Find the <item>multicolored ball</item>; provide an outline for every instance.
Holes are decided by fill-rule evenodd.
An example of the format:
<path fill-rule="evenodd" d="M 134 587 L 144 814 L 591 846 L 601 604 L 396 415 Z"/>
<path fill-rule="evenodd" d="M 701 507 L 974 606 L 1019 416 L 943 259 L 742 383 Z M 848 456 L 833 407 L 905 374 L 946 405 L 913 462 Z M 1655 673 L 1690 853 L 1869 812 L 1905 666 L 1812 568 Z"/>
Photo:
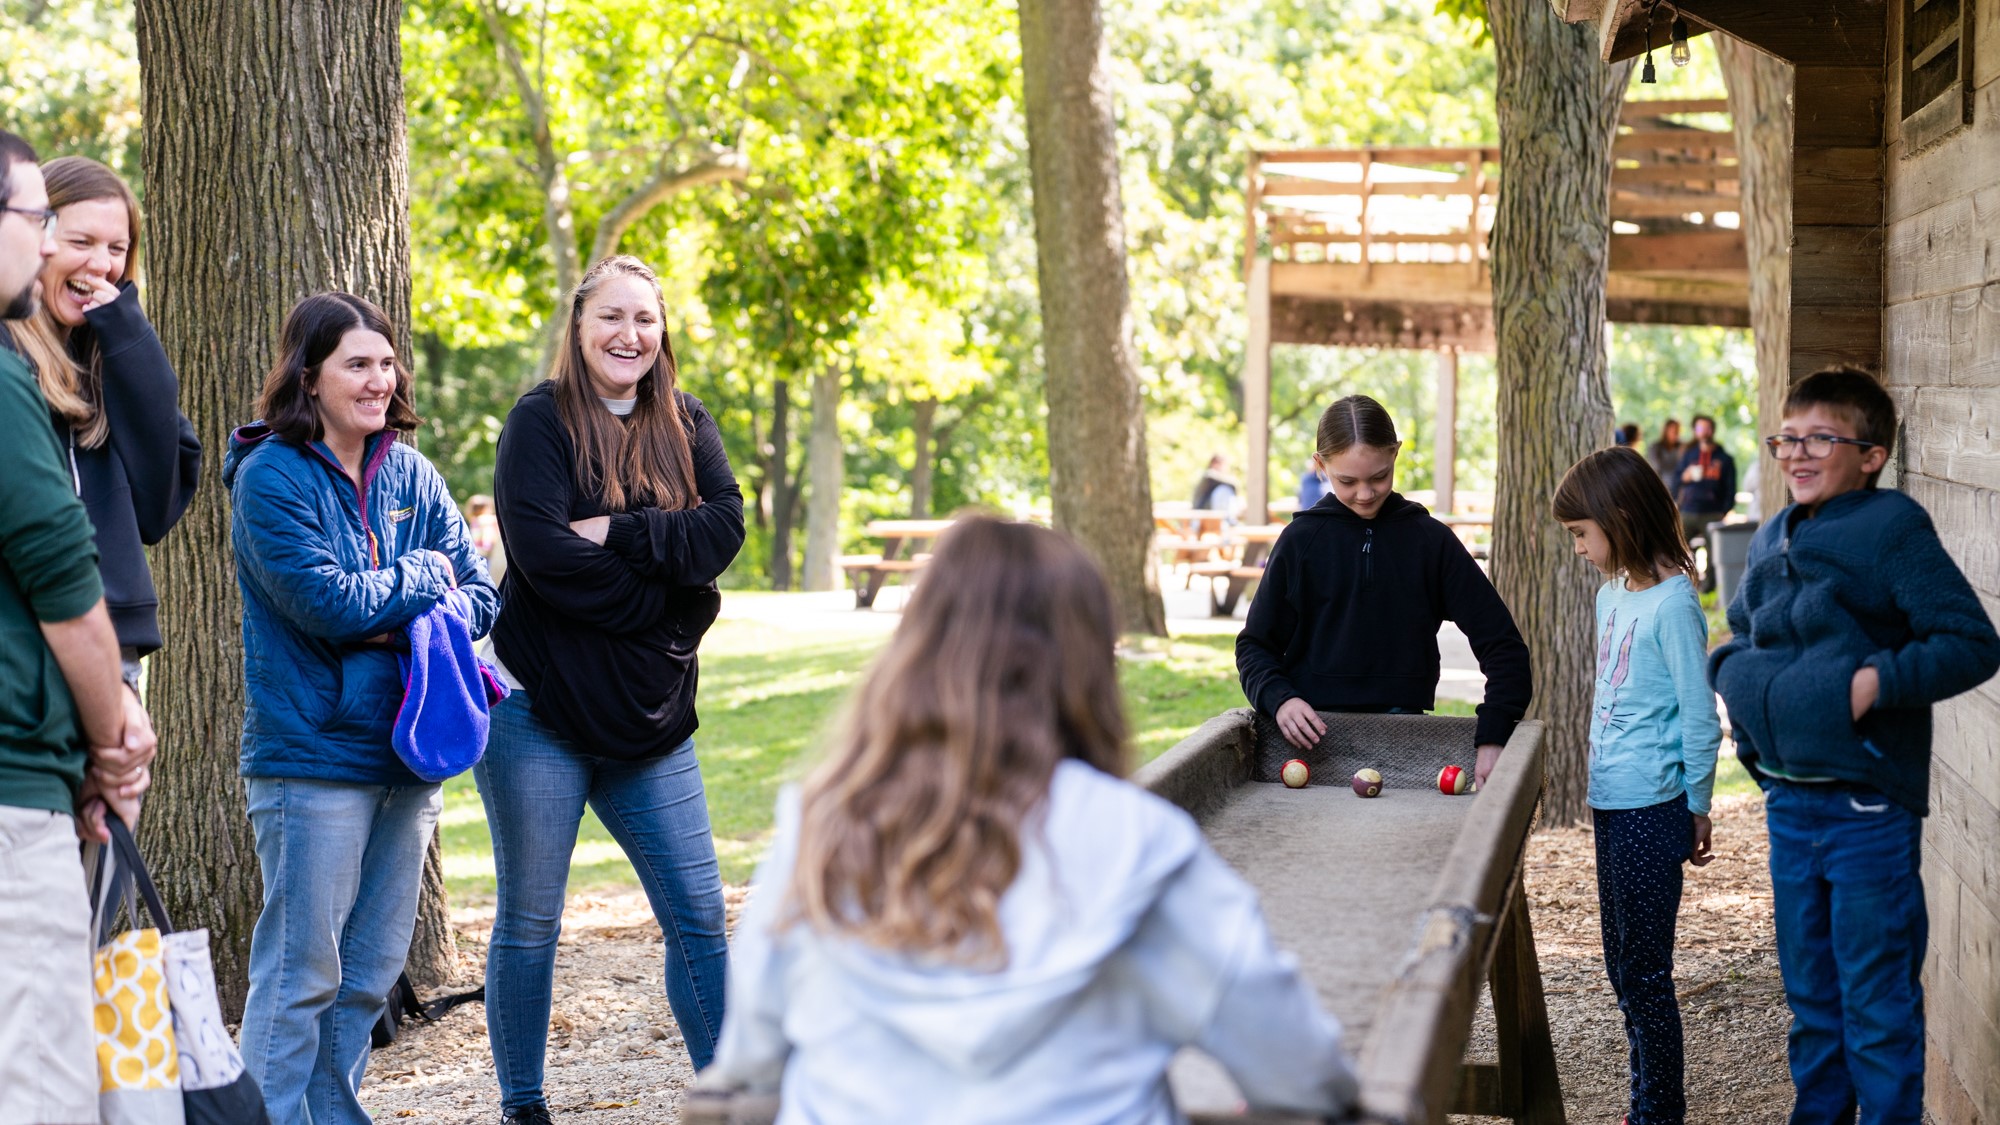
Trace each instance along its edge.
<path fill-rule="evenodd" d="M 1370 768 L 1362 768 L 1352 776 L 1351 785 L 1356 795 L 1365 798 L 1373 798 L 1381 793 L 1383 786 L 1383 777 L 1377 770 Z"/>
<path fill-rule="evenodd" d="M 1282 782 L 1289 788 L 1298 789 L 1306 787 L 1310 780 L 1310 771 L 1307 763 L 1300 759 L 1295 758 L 1286 761 L 1281 768 L 1280 774 Z"/>
<path fill-rule="evenodd" d="M 1446 795 L 1462 795 L 1472 790 L 1474 786 L 1473 774 L 1456 765 L 1449 765 L 1442 768 L 1439 774 L 1437 783 L 1439 791 Z"/>

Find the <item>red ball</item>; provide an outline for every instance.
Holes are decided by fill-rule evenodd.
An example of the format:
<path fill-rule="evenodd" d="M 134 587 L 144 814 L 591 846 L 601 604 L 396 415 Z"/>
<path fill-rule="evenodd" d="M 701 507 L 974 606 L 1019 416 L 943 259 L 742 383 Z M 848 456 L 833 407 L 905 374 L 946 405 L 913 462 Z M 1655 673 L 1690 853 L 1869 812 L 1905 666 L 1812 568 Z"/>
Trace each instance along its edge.
<path fill-rule="evenodd" d="M 1447 765 L 1438 774 L 1438 787 L 1440 792 L 1446 795 L 1463 795 L 1473 788 L 1473 775 L 1456 765 Z"/>
<path fill-rule="evenodd" d="M 1309 784 L 1310 772 L 1308 765 L 1303 760 L 1294 758 L 1285 762 L 1281 768 L 1281 779 L 1287 787 L 1295 789 L 1304 788 Z"/>

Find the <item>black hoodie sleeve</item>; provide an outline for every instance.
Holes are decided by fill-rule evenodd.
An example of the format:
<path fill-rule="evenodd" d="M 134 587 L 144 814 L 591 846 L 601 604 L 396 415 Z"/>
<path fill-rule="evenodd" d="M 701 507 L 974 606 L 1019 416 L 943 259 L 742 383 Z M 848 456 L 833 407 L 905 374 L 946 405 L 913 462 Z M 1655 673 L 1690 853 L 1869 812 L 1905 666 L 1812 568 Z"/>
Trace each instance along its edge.
<path fill-rule="evenodd" d="M 643 577 L 681 586 L 704 586 L 716 580 L 736 557 L 744 541 L 743 499 L 715 421 L 696 399 L 683 395 L 682 400 L 692 424 L 690 437 L 699 506 L 681 510 L 648 508 L 611 515 L 605 546 L 626 560 Z"/>
<path fill-rule="evenodd" d="M 551 608 L 579 623 L 614 634 L 633 634 L 656 628 L 667 608 L 672 587 L 642 578 L 623 558 L 583 537 L 569 526 L 574 474 L 571 447 L 550 396 L 533 392 L 522 398 L 507 418 L 496 453 L 495 482 L 496 510 L 502 529 L 511 575 L 516 573 Z"/>
<path fill-rule="evenodd" d="M 1294 550 L 1289 550 L 1291 534 L 1282 535 L 1274 548 L 1247 611 L 1245 624 L 1236 641 L 1236 654 L 1240 680 L 1246 697 L 1259 712 L 1275 716 L 1279 706 L 1300 695 L 1283 671 L 1283 657 L 1298 627 L 1298 615 L 1291 597 L 1294 574 Z"/>
<path fill-rule="evenodd" d="M 1453 621 L 1466 635 L 1486 680 L 1484 701 L 1477 708 L 1476 745 L 1504 745 L 1532 701 L 1530 654 L 1505 603 L 1454 533 L 1445 527 L 1441 540 L 1441 578 L 1446 619 Z"/>
<path fill-rule="evenodd" d="M 103 367 L 103 397 L 112 443 L 124 468 L 141 539 L 147 545 L 158 544 L 180 519 L 195 493 L 203 454 L 191 422 L 178 409 L 178 379 L 139 303 L 136 287 L 125 281 L 116 300 L 84 314 L 96 338 Z"/>

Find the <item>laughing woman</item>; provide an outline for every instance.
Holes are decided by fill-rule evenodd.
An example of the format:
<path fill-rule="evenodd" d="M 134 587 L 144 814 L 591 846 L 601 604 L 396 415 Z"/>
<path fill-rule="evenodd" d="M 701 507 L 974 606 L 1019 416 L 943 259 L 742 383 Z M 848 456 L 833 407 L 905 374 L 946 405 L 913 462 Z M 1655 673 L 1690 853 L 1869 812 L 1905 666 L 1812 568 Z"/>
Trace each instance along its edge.
<path fill-rule="evenodd" d="M 27 320 L 0 325 L 0 345 L 11 343 L 34 367 L 58 437 L 68 453 L 73 482 L 93 525 L 107 604 L 124 661 L 127 721 L 147 721 L 138 704 L 139 660 L 162 646 L 155 591 L 143 547 L 160 542 L 177 522 L 193 496 L 203 455 L 190 421 L 178 410 L 178 379 L 140 305 L 134 280 L 142 219 L 131 189 L 109 167 L 84 157 L 62 157 L 43 165 L 51 210 L 56 213 L 55 254 L 45 261 L 40 276 L 43 298 L 38 312 Z"/>
<path fill-rule="evenodd" d="M 260 421 L 236 430 L 222 473 L 232 499 L 232 541 L 244 604 L 243 633 L 248 700 L 240 755 L 265 894 L 252 937 L 249 987 L 242 1027 L 242 1051 L 276 1125 L 368 1125 L 356 1095 L 369 1055 L 370 1033 L 405 962 L 416 915 L 424 856 L 441 807 L 441 786 L 420 780 L 399 758 L 391 733 L 405 694 L 396 641 L 406 625 L 457 590 L 474 638 L 486 633 L 498 598 L 440 473 L 398 435 L 419 424 L 410 400 L 410 376 L 391 344 L 392 329 L 381 309 L 347 293 L 324 293 L 300 301 L 282 325 L 279 357 L 257 402 Z"/>
<path fill-rule="evenodd" d="M 519 399 L 502 431 L 497 454 L 495 499 L 509 561 L 495 645 L 511 695 L 493 709 L 488 754 L 475 771 L 493 835 L 498 901 L 487 966 L 488 1025 L 507 1121 L 543 1125 L 551 1120 L 542 1088 L 556 949 L 571 858 L 585 804 L 596 813 L 633 862 L 665 937 L 665 991 L 697 1070 L 709 1063 L 723 1014 L 726 962 L 721 886 L 694 743 L 697 646 L 719 609 L 716 581 L 743 543 L 742 500 L 715 423 L 699 401 L 677 389 L 677 370 L 656 275 L 634 257 L 600 260 L 583 276 L 568 309 L 551 379 Z"/>

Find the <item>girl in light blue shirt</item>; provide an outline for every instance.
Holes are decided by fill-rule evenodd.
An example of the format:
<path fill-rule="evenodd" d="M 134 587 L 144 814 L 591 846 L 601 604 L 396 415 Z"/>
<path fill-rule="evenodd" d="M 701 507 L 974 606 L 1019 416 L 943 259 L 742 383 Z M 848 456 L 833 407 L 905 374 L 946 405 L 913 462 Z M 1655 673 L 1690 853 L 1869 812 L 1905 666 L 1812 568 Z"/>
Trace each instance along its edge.
<path fill-rule="evenodd" d="M 1624 1017 L 1632 1066 L 1627 1125 L 1683 1125 L 1684 1117 L 1682 1026 L 1673 981 L 1673 947 L 1685 862 L 1704 866 L 1712 857 L 1712 827 L 1708 813 L 1721 734 L 1713 695 L 1706 680 L 1707 627 L 1691 577 L 1694 563 L 1674 503 L 1646 459 L 1626 447 L 1593 452 L 1570 468 L 1553 496 L 1552 513 L 1574 539 L 1574 551 L 1607 577 L 1596 598 L 1596 679 L 1590 723 L 1589 803 L 1592 808 L 1605 965 Z"/>

